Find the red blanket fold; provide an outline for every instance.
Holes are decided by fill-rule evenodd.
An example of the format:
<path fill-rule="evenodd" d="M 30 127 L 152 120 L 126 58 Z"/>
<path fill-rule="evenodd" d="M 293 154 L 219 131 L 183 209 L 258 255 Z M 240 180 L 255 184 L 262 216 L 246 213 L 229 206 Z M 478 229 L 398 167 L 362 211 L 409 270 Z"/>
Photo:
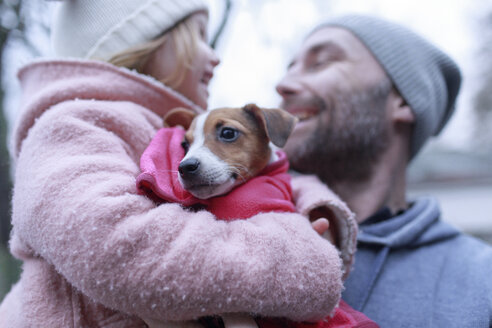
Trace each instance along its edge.
<path fill-rule="evenodd" d="M 257 319 L 259 327 L 264 328 L 378 328 L 379 326 L 360 312 L 355 310 L 342 300 L 341 299 L 339 306 L 332 317 L 328 317 L 316 323 L 304 323 L 294 322 L 284 319 L 277 319 L 263 318 Z"/>

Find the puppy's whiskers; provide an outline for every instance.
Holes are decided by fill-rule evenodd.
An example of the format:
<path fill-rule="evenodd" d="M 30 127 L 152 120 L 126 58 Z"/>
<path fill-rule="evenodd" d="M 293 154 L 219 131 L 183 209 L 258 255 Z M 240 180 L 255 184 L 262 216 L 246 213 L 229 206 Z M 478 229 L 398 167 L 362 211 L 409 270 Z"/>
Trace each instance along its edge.
<path fill-rule="evenodd" d="M 249 179 L 246 177 L 242 174 L 241 175 L 241 170 L 247 172 L 248 172 L 248 168 L 244 165 L 239 163 L 232 163 L 234 164 L 229 164 L 231 173 L 235 173 L 241 180 L 243 182 L 244 182 Z"/>

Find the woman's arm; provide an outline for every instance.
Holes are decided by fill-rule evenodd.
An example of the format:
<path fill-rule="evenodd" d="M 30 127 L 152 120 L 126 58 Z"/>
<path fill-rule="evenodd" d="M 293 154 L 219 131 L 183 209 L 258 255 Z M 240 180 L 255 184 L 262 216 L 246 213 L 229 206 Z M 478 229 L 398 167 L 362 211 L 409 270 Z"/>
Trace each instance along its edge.
<path fill-rule="evenodd" d="M 339 250 L 343 262 L 344 280 L 348 275 L 353 262 L 356 249 L 356 241 L 358 228 L 354 213 L 348 207 L 341 199 L 314 175 L 297 175 L 292 180 L 293 195 L 298 212 L 310 218 L 313 223 L 313 228 L 318 232 L 326 232 L 325 237 L 336 245 Z M 328 219 L 328 223 L 316 220 L 320 218 Z"/>
<path fill-rule="evenodd" d="M 185 320 L 216 313 L 252 312 L 274 317 L 288 317 L 294 320 L 311 320 L 323 318 L 335 305 L 341 293 L 341 281 L 338 256 L 335 248 L 316 234 L 308 220 L 298 214 L 260 214 L 248 220 L 240 220 L 228 223 L 216 220 L 209 212 L 192 213 L 175 204 L 156 205 L 150 200 L 136 193 L 135 178 L 139 171 L 137 161 L 147 141 L 138 141 L 139 129 L 148 128 L 139 106 L 127 103 L 115 109 L 111 102 L 78 101 L 57 105 L 41 116 L 24 141 L 17 161 L 13 208 L 14 235 L 21 243 L 54 266 L 77 289 L 105 306 L 142 317 L 163 320 Z"/>

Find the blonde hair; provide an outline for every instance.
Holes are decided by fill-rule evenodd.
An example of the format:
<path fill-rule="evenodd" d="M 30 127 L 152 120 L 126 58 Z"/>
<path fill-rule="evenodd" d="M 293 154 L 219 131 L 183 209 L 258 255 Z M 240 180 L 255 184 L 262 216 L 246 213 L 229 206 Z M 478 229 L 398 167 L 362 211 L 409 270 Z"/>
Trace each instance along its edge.
<path fill-rule="evenodd" d="M 174 71 L 169 75 L 160 80 L 164 84 L 174 89 L 180 85 L 185 77 L 186 70 L 191 69 L 194 56 L 196 55 L 197 44 L 200 37 L 200 33 L 199 28 L 195 22 L 188 17 L 163 34 L 163 35 L 153 40 L 128 49 L 111 57 L 108 62 L 114 65 L 131 69 L 135 69 L 138 72 L 142 72 L 151 54 L 167 42 L 171 42 L 174 47 L 175 55 L 177 60 Z"/>

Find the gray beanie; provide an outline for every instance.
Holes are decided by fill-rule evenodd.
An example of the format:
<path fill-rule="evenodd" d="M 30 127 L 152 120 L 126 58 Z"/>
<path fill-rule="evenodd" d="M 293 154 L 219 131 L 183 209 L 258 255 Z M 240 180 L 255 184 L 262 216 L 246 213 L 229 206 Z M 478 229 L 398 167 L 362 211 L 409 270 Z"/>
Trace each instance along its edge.
<path fill-rule="evenodd" d="M 330 20 L 315 29 L 328 26 L 339 26 L 350 31 L 365 44 L 382 66 L 402 96 L 412 109 L 416 119 L 411 142 L 411 159 L 415 156 L 430 136 L 438 135 L 454 112 L 455 102 L 461 83 L 461 75 L 457 64 L 448 56 L 429 42 L 410 30 L 398 24 L 375 17 L 354 15 L 350 15 Z"/>

